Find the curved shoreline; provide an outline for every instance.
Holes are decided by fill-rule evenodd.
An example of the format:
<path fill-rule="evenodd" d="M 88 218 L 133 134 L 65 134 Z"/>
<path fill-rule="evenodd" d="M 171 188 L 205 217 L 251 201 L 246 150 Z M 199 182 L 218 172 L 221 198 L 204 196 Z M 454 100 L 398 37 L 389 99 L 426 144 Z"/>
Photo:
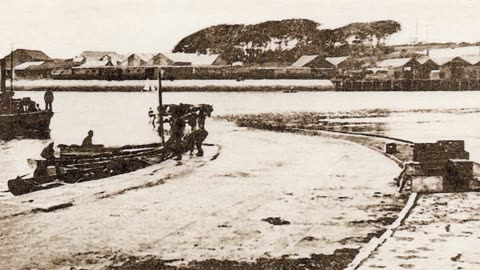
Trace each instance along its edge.
<path fill-rule="evenodd" d="M 258 128 L 278 132 L 294 133 L 312 136 L 319 136 L 351 141 L 376 151 L 389 158 L 402 168 L 406 167 L 404 162 L 408 161 L 408 157 L 399 157 L 392 154 L 389 154 L 385 152 L 387 142 L 398 142 L 407 144 L 407 148 L 414 143 L 412 141 L 381 135 L 361 133 L 361 132 L 336 131 L 330 130 L 320 130 L 290 127 L 287 125 L 281 125 L 263 123 L 258 126 L 252 125 L 253 128 Z M 361 247 L 357 254 L 345 269 L 346 270 L 357 270 L 366 261 L 371 257 L 374 251 L 375 251 L 390 238 L 406 219 L 412 210 L 414 208 L 419 197 L 417 193 L 410 193 L 408 199 L 408 200 L 398 215 L 397 219 L 392 223 L 387 226 L 385 231 L 379 236 L 373 236 L 368 243 Z M 363 138 L 364 140 L 358 139 Z"/>

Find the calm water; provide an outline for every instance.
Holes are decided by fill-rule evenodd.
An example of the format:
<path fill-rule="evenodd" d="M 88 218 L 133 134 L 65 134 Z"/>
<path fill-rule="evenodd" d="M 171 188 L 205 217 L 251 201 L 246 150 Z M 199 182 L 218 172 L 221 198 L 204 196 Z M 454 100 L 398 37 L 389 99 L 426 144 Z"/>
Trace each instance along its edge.
<path fill-rule="evenodd" d="M 333 112 L 366 109 L 387 109 L 404 111 L 375 121 L 383 121 L 387 123 L 385 133 L 392 136 L 417 141 L 435 141 L 441 139 L 464 139 L 473 160 L 480 161 L 480 113 L 463 114 L 459 113 L 430 113 L 410 111 L 417 109 L 445 109 L 480 108 L 480 92 L 391 92 L 377 93 L 303 92 L 294 94 L 278 93 L 164 93 L 164 103 L 206 103 L 214 105 L 214 115 L 245 113 L 299 111 Z M 109 145 L 134 144 L 158 141 L 158 137 L 149 123 L 147 113 L 150 107 L 156 108 L 157 102 L 157 93 L 80 93 L 55 93 L 55 101 L 53 105 L 55 113 L 51 123 L 51 139 L 58 144 L 80 144 L 89 129 L 95 130 L 94 143 Z M 0 141 L 0 191 L 6 189 L 6 180 L 31 171 L 26 162 L 26 158 L 39 158 L 40 151 L 51 140 L 28 140 Z M 30 96 L 37 101 L 42 101 L 41 105 L 43 108 L 43 92 L 17 92 L 16 97 Z M 209 132 L 215 133 L 214 126 L 224 124 L 219 122 L 211 125 Z"/>

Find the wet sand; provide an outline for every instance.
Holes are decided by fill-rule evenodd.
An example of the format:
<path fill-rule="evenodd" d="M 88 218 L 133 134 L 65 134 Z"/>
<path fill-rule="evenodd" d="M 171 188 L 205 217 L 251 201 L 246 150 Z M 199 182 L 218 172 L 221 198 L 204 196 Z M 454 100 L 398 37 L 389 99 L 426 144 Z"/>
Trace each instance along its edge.
<path fill-rule="evenodd" d="M 369 259 L 365 261 L 359 269 L 419 269 L 423 270 L 434 269 L 480 269 L 480 252 L 477 248 L 480 244 L 480 220 L 478 216 L 480 201 L 480 193 L 456 193 L 454 194 L 431 194 L 421 195 L 409 216 L 392 237 L 387 240 Z"/>
<path fill-rule="evenodd" d="M 372 242 L 365 246 L 372 244 L 379 247 L 368 253 L 365 260 L 359 262 L 358 268 L 354 267 L 349 269 L 474 269 L 480 268 L 479 253 L 476 247 L 480 244 L 478 209 L 477 205 L 480 200 L 480 193 L 419 194 L 405 218 L 385 239 L 377 243 Z M 223 117 L 242 126 L 285 132 L 300 133 L 319 136 L 326 136 L 350 140 L 380 151 L 384 150 L 385 146 L 379 138 L 383 133 L 383 126 L 372 120 L 378 117 L 384 117 L 387 112 L 371 111 L 327 114 L 309 113 L 268 114 L 256 115 L 232 115 Z M 412 157 L 407 148 L 403 148 L 403 154 L 393 156 L 401 163 Z M 476 109 L 461 109 L 448 112 L 461 114 L 478 113 Z M 357 136 L 350 133 L 360 132 L 365 135 Z M 399 143 L 398 138 L 392 138 L 392 142 Z M 340 126 L 337 121 L 341 121 Z"/>
<path fill-rule="evenodd" d="M 382 233 L 386 225 L 392 222 L 404 204 L 404 198 L 399 196 L 392 180 L 401 169 L 389 159 L 368 148 L 348 141 L 292 134 L 275 134 L 265 131 L 253 131 L 223 123 L 216 127 L 217 133 L 208 139 L 222 145 L 218 158 L 203 164 L 185 161 L 184 165 L 161 170 L 127 175 L 82 184 L 77 186 L 39 192 L 3 201 L 1 206 L 5 210 L 0 218 L 0 259 L 7 268 L 74 269 L 136 269 L 154 266 L 165 269 L 173 267 L 188 269 L 221 269 L 226 266 L 236 269 L 288 268 L 293 269 L 343 269 L 369 239 Z M 142 188 L 132 188 L 133 183 L 141 183 Z M 64 206 L 57 209 L 51 207 L 59 204 Z M 127 183 L 119 190 L 119 183 Z"/>

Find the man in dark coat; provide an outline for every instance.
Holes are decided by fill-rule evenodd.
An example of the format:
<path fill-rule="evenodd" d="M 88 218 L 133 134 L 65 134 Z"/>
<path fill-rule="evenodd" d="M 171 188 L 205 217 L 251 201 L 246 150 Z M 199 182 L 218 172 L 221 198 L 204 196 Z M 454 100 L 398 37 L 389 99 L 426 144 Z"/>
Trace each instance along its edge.
<path fill-rule="evenodd" d="M 48 89 L 44 95 L 45 106 L 45 110 L 53 111 L 53 109 L 52 104 L 54 100 L 54 96 L 52 91 Z"/>
<path fill-rule="evenodd" d="M 53 142 L 48 145 L 48 146 L 43 149 L 41 153 L 41 157 L 45 159 L 47 162 L 47 166 L 52 165 L 53 165 L 55 160 L 54 151 L 54 144 Z"/>
<path fill-rule="evenodd" d="M 184 132 L 186 124 L 184 119 L 179 115 L 175 117 L 173 117 L 173 121 L 171 131 L 171 135 L 170 139 L 176 156 L 175 160 L 181 160 L 182 158 L 183 150 L 182 143 L 182 139 L 184 135 Z"/>
<path fill-rule="evenodd" d="M 43 149 L 41 153 L 40 156 L 46 160 L 38 160 L 37 163 L 37 167 L 34 172 L 34 177 L 48 177 L 48 172 L 47 167 L 55 165 L 54 147 L 54 143 L 53 142 Z"/>
<path fill-rule="evenodd" d="M 200 129 L 195 130 L 188 135 L 186 139 L 187 150 L 191 151 L 190 152 L 190 155 L 192 155 L 195 147 L 197 148 L 197 156 L 203 156 L 204 153 L 202 147 L 203 142 L 204 142 L 208 135 L 208 133 L 204 128 L 200 128 Z"/>

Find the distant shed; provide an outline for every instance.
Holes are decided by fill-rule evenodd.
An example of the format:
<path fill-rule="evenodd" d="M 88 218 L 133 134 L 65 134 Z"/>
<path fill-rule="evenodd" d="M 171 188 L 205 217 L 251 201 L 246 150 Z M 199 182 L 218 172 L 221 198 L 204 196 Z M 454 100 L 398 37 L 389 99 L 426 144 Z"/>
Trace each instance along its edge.
<path fill-rule="evenodd" d="M 150 60 L 154 57 L 154 54 L 140 53 L 134 53 L 129 56 L 124 60 L 120 63 L 120 67 L 121 66 L 138 67 L 147 65 Z"/>
<path fill-rule="evenodd" d="M 465 78 L 465 68 L 473 65 L 460 57 L 447 57 L 445 58 L 432 58 L 433 61 L 440 66 L 440 78 L 445 79 L 452 80 L 456 80 Z"/>
<path fill-rule="evenodd" d="M 417 58 L 417 60 L 421 65 L 419 69 L 419 78 L 422 79 L 430 79 L 432 80 L 439 79 L 438 75 L 440 71 L 440 66 L 431 59 L 428 57 L 420 57 L 422 58 Z"/>
<path fill-rule="evenodd" d="M 419 78 L 420 73 L 420 68 L 421 64 L 414 58 L 399 58 L 395 59 L 389 59 L 381 61 L 376 64 L 378 68 L 382 68 L 387 69 L 387 73 L 390 78 L 397 79 L 410 79 Z"/>
<path fill-rule="evenodd" d="M 480 80 L 480 55 L 475 55 L 471 56 L 461 56 L 462 59 L 466 61 L 471 64 L 469 66 L 465 66 L 464 70 L 465 74 L 464 74 L 466 79 L 476 80 Z"/>
<path fill-rule="evenodd" d="M 43 52 L 38 50 L 21 49 L 17 49 L 3 58 L 6 62 L 8 71 L 10 68 L 11 58 L 13 54 L 13 66 L 15 67 L 23 63 L 30 62 L 51 61 L 52 59 L 47 55 Z"/>
<path fill-rule="evenodd" d="M 332 69 L 332 70 L 336 68 L 336 65 L 326 60 L 327 59 L 318 55 L 303 55 L 296 61 L 291 65 L 291 67 L 298 68 L 307 67 L 311 68 L 324 69 Z M 339 59 L 335 59 L 340 63 Z"/>

